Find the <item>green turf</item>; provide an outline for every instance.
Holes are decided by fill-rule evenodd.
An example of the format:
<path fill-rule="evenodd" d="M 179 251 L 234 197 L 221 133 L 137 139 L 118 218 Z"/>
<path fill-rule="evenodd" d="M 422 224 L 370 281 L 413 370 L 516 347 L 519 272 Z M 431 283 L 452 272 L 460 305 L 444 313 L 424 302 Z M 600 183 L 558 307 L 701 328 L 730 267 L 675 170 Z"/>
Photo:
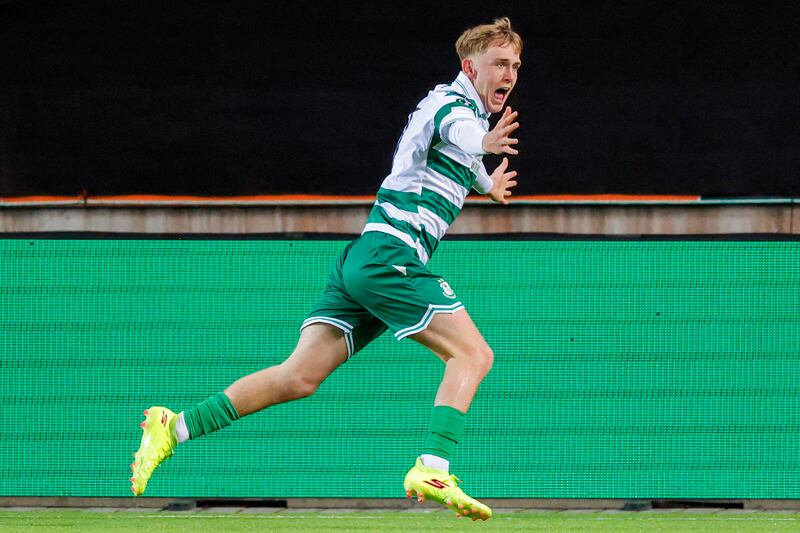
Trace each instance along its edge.
<path fill-rule="evenodd" d="M 450 513 L 442 512 L 427 513 L 386 511 L 382 512 L 292 511 L 258 514 L 190 512 L 182 513 L 117 511 L 108 513 L 78 510 L 0 511 L 0 532 L 142 532 L 146 531 L 203 533 L 209 531 L 241 532 L 304 531 L 322 532 L 469 531 L 512 531 L 638 532 L 705 532 L 709 531 L 786 532 L 800 530 L 800 513 L 691 514 L 686 512 L 670 513 L 608 513 L 574 514 L 567 512 L 519 512 L 497 515 L 486 523 L 455 519 Z"/>

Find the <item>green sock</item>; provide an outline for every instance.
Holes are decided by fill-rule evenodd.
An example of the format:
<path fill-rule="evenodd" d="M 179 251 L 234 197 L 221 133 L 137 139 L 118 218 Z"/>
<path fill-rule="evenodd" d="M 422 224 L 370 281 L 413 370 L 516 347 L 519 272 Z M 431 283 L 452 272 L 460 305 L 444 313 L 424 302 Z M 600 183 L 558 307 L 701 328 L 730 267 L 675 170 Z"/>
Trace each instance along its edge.
<path fill-rule="evenodd" d="M 191 439 L 213 432 L 228 426 L 234 421 L 239 419 L 239 415 L 235 408 L 228 397 L 224 393 L 220 392 L 197 405 L 193 408 L 184 411 L 184 419 Z"/>
<path fill-rule="evenodd" d="M 460 411 L 452 407 L 446 406 L 435 406 L 432 414 L 429 433 L 425 441 L 422 453 L 436 456 L 444 459 L 449 460 L 455 446 L 459 440 L 463 430 L 465 414 Z"/>

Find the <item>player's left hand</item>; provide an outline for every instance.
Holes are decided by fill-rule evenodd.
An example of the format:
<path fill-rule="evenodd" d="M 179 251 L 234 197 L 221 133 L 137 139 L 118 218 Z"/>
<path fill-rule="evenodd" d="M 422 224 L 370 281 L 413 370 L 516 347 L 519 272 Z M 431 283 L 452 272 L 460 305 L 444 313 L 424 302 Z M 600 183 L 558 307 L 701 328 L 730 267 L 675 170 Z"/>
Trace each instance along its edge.
<path fill-rule="evenodd" d="M 512 194 L 510 189 L 517 185 L 517 181 L 514 179 L 517 175 L 516 171 L 505 172 L 508 166 L 508 158 L 504 156 L 501 162 L 490 177 L 494 184 L 488 195 L 490 196 L 493 201 L 506 205 L 509 203 L 508 199 Z"/>

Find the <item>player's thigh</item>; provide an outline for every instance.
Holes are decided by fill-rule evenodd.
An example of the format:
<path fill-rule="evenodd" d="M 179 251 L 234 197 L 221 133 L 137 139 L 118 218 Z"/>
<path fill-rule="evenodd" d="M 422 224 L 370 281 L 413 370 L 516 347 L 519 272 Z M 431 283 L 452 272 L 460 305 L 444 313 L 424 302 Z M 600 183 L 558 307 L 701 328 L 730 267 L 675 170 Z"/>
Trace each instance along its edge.
<path fill-rule="evenodd" d="M 285 371 L 310 383 L 320 384 L 348 358 L 348 347 L 342 330 L 332 325 L 321 323 L 315 323 L 302 328 L 298 342 L 293 352 L 281 365 Z"/>
<path fill-rule="evenodd" d="M 490 348 L 465 309 L 461 309 L 455 312 L 447 314 L 442 313 L 434 315 L 426 329 L 410 337 L 429 349 L 446 362 L 452 358 L 468 358 L 483 366 L 491 367 L 493 354 Z"/>

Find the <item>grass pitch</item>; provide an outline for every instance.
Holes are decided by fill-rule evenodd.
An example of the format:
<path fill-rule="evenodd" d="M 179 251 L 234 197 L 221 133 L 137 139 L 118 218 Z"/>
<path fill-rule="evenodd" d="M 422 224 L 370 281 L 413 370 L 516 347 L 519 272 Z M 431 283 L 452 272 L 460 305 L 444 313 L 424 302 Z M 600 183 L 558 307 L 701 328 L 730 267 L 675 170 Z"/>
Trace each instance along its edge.
<path fill-rule="evenodd" d="M 226 533 L 287 531 L 332 532 L 468 531 L 475 532 L 537 531 L 546 532 L 637 532 L 795 532 L 800 531 L 800 513 L 773 513 L 763 512 L 727 514 L 696 514 L 691 512 L 661 513 L 656 512 L 592 513 L 529 511 L 497 514 L 487 522 L 473 522 L 456 518 L 449 512 L 373 511 L 344 512 L 335 510 L 316 512 L 294 510 L 269 513 L 215 513 L 206 511 L 177 513 L 125 510 L 104 512 L 81 510 L 29 510 L 25 511 L 0 511 L 0 532 L 137 532 L 147 531 L 200 533 L 222 531 Z"/>

